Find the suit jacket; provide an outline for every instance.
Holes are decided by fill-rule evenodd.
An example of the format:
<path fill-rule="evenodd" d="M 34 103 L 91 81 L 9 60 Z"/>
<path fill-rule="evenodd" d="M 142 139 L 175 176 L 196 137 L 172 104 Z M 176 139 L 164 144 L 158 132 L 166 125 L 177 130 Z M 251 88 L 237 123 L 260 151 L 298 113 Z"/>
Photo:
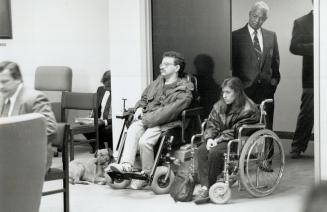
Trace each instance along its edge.
<path fill-rule="evenodd" d="M 294 21 L 290 50 L 294 54 L 303 56 L 302 77 L 302 84 L 303 88 L 313 88 L 313 72 L 314 68 L 313 59 L 313 13 L 312 11 L 306 15 L 299 18 Z"/>
<path fill-rule="evenodd" d="M 48 145 L 47 160 L 47 169 L 50 167 L 52 159 L 52 151 L 51 146 L 52 140 L 56 138 L 57 126 L 54 114 L 51 108 L 50 103 L 48 99 L 42 92 L 24 88 L 26 87 L 22 87 L 18 94 L 15 104 L 13 108 L 12 115 L 18 115 L 30 113 L 40 113 L 45 117 L 47 126 Z M 0 99 L 0 107 L 1 107 L 5 104 L 3 104 L 4 99 Z M 3 109 L 0 108 L 0 112 Z"/>
<path fill-rule="evenodd" d="M 97 103 L 99 107 L 98 108 L 98 118 L 102 117 L 101 116 L 101 108 L 102 110 L 101 103 L 102 101 L 106 90 L 105 90 L 104 86 L 100 86 L 99 88 L 98 86 L 97 93 Z M 110 95 L 107 101 L 109 101 L 109 107 L 104 109 L 107 110 L 107 114 L 109 114 L 105 117 L 102 118 L 108 121 L 108 123 L 111 123 L 112 118 L 111 109 L 111 92 Z"/>
<path fill-rule="evenodd" d="M 274 93 L 277 85 L 273 86 L 270 80 L 275 79 L 279 84 L 280 78 L 279 65 L 280 61 L 276 33 L 265 29 L 261 28 L 263 40 L 263 51 L 262 56 L 261 63 L 258 62 L 257 57 L 252 40 L 250 34 L 248 30 L 248 25 L 242 28 L 232 32 L 232 66 L 233 76 L 239 77 L 243 83 L 246 88 L 251 87 L 254 83 L 259 82 L 263 83 L 265 88 L 269 90 Z"/>

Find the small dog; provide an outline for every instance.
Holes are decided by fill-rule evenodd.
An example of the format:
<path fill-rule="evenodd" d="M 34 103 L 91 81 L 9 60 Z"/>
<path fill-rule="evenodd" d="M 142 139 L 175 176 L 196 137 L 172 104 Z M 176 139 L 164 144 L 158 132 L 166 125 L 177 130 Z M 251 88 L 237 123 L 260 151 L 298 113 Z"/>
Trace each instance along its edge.
<path fill-rule="evenodd" d="M 94 158 L 88 160 L 88 161 L 84 162 L 80 160 L 74 160 L 69 163 L 69 182 L 73 184 L 89 184 L 89 182 L 103 185 L 106 184 L 107 179 L 106 181 L 104 174 L 104 170 L 109 164 L 113 159 L 113 155 L 111 150 L 105 149 L 99 149 L 95 154 Z"/>

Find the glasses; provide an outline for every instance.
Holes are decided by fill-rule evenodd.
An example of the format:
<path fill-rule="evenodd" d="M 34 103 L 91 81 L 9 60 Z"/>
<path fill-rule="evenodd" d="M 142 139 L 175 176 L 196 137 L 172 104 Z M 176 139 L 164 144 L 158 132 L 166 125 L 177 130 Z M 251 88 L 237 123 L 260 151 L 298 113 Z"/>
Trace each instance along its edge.
<path fill-rule="evenodd" d="M 163 63 L 159 64 L 160 69 L 162 67 L 167 67 L 171 65 L 176 65 L 173 63 Z"/>

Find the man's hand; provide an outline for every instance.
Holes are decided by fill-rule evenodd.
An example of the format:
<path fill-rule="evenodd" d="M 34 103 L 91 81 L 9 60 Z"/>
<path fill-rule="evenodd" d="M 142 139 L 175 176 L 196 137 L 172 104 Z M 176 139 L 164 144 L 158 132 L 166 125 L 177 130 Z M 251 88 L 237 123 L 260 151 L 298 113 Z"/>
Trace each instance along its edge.
<path fill-rule="evenodd" d="M 217 145 L 217 141 L 211 138 L 207 140 L 206 148 L 209 152 L 210 148 L 211 148 Z"/>
<path fill-rule="evenodd" d="M 134 114 L 134 120 L 140 120 L 142 118 L 143 114 L 143 108 L 140 107 L 139 109 L 138 107 Z"/>

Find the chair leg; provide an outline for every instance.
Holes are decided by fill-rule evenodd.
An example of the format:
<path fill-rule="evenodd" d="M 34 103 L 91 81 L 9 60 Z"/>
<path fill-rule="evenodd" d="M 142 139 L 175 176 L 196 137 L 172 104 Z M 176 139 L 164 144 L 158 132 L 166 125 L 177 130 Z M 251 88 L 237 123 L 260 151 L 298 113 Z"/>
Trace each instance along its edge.
<path fill-rule="evenodd" d="M 63 183 L 64 183 L 63 187 L 64 185 L 63 201 L 64 205 L 64 212 L 69 212 L 69 182 L 67 177 L 66 180 L 65 178 Z"/>
<path fill-rule="evenodd" d="M 74 146 L 73 141 L 74 143 L 73 139 L 73 135 L 71 135 L 70 144 L 70 149 L 69 147 L 70 153 L 70 161 L 74 160 Z"/>

